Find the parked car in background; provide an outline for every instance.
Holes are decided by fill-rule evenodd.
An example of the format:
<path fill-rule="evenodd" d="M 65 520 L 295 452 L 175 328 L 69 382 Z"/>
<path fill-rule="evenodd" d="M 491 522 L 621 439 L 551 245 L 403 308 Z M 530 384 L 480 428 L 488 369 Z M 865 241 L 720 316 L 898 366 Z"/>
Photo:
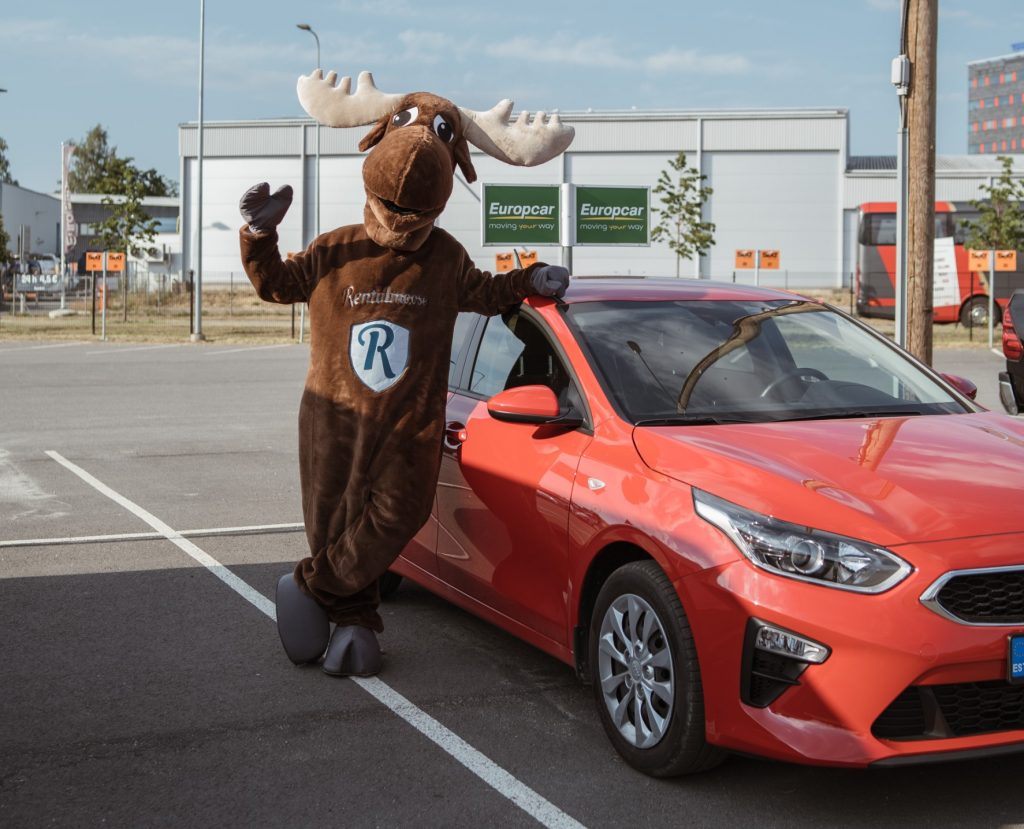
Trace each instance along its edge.
<path fill-rule="evenodd" d="M 454 338 L 441 469 L 432 518 L 394 564 L 388 589 L 403 575 L 564 661 L 593 687 L 599 717 L 612 744 L 628 763 L 649 775 L 670 776 L 711 768 L 731 750 L 804 763 L 859 767 L 1000 754 L 1024 747 L 1024 512 L 1006 508 L 1024 491 L 1024 422 L 979 408 L 962 391 L 967 383 L 937 374 L 861 323 L 821 303 L 766 289 L 696 280 L 576 279 L 561 303 L 536 297 L 496 318 L 460 314 Z"/>
<path fill-rule="evenodd" d="M 1021 340 L 1024 330 L 1024 291 L 1017 291 L 1011 297 L 1003 314 L 1002 329 L 1002 348 L 1006 361 L 1006 371 L 999 373 L 999 386 L 1000 400 L 1008 413 L 1015 415 L 1024 410 L 1024 345 Z"/>

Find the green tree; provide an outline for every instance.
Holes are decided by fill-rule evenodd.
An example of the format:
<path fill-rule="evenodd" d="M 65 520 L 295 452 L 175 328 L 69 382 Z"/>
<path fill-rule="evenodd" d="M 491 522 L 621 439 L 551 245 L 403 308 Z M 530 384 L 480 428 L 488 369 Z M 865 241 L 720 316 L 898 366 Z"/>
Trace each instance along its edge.
<path fill-rule="evenodd" d="M 7 157 L 8 145 L 4 139 L 0 136 L 0 182 L 10 184 L 17 186 L 18 184 L 17 180 L 13 179 L 11 175 L 9 161 Z"/>
<path fill-rule="evenodd" d="M 652 231 L 651 237 L 654 242 L 664 241 L 676 255 L 676 274 L 678 278 L 681 260 L 705 254 L 714 243 L 715 224 L 702 220 L 702 206 L 713 191 L 704 185 L 706 176 L 687 166 L 685 152 L 679 152 L 675 159 L 669 161 L 670 170 L 663 170 L 653 191 L 660 199 L 663 207 L 653 209 L 659 221 Z"/>
<path fill-rule="evenodd" d="M 1002 165 L 1002 173 L 990 183 L 979 188 L 988 197 L 980 200 L 972 200 L 971 204 L 979 213 L 977 221 L 964 221 L 966 231 L 965 247 L 976 250 L 1024 250 L 1024 181 L 1013 178 L 1013 159 L 1007 156 L 997 156 Z"/>
<path fill-rule="evenodd" d="M 122 251 L 133 256 L 138 256 L 152 248 L 157 226 L 157 222 L 146 213 L 142 205 L 143 198 L 148 195 L 145 174 L 137 170 L 125 158 L 109 165 L 108 171 L 117 185 L 117 191 L 107 190 L 101 202 L 110 208 L 110 213 L 105 219 L 93 226 L 97 244 L 101 247 L 110 250 Z"/>
<path fill-rule="evenodd" d="M 68 175 L 68 186 L 71 192 L 99 194 L 121 194 L 123 188 L 128 181 L 141 184 L 144 196 L 177 196 L 177 187 L 175 183 L 161 175 L 153 168 L 143 171 L 135 166 L 133 157 L 122 157 L 118 155 L 116 146 L 110 146 L 107 131 L 98 123 L 79 141 L 73 142 L 75 149 Z"/>
<path fill-rule="evenodd" d="M 0 264 L 12 261 L 12 255 L 9 249 L 10 242 L 10 238 L 4 227 L 2 215 L 0 215 Z"/>

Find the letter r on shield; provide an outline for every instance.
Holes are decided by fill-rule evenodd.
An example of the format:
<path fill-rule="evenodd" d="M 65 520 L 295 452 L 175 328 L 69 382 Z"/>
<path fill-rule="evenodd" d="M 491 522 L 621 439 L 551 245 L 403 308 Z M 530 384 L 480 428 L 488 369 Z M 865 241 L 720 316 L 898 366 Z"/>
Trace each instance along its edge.
<path fill-rule="evenodd" d="M 383 319 L 351 326 L 349 351 L 352 368 L 358 378 L 375 392 L 381 392 L 393 385 L 402 377 L 407 367 L 409 331 L 405 328 Z"/>

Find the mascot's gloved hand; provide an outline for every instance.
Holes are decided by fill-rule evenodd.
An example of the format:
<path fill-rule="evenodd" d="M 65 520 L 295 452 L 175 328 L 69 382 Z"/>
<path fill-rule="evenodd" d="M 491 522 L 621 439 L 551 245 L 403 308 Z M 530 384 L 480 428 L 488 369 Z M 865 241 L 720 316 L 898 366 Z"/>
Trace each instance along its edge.
<path fill-rule="evenodd" d="M 563 297 L 569 284 L 570 276 L 569 271 L 561 266 L 542 265 L 534 270 L 531 276 L 533 289 L 536 294 L 549 297 Z"/>
<path fill-rule="evenodd" d="M 240 199 L 239 208 L 242 217 L 248 224 L 251 231 L 255 233 L 266 233 L 272 231 L 281 222 L 293 199 L 293 191 L 291 185 L 283 185 L 271 196 L 268 182 L 262 182 L 248 189 Z"/>

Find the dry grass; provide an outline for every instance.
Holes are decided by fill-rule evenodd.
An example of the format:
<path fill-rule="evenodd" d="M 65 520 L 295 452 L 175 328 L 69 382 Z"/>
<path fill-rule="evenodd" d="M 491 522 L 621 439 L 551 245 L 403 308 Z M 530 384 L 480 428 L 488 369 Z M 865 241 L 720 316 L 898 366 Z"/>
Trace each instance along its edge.
<path fill-rule="evenodd" d="M 262 302 L 248 284 L 244 283 L 231 290 L 220 286 L 208 288 L 203 292 L 203 333 L 210 342 L 248 344 L 272 344 L 292 342 L 292 307 Z M 125 323 L 121 298 L 112 291 L 107 323 L 107 339 L 114 342 L 167 343 L 188 340 L 190 335 L 189 322 L 190 295 L 186 293 L 144 297 L 129 297 L 129 320 Z M 9 302 L 0 311 L 0 340 L 90 340 L 99 338 L 100 320 L 97 313 L 96 334 L 92 334 L 91 305 L 85 300 L 69 303 L 76 315 L 53 319 L 29 306 L 31 313 L 11 315 Z M 935 347 L 966 348 L 988 348 L 987 328 L 977 328 L 972 332 L 958 324 L 933 325 L 933 343 Z M 850 312 L 850 294 L 847 289 L 818 291 L 804 290 L 800 294 L 822 300 L 845 311 Z M 865 322 L 890 338 L 894 337 L 894 321 L 864 318 Z M 997 325 L 993 342 L 998 348 L 1001 333 Z M 296 332 L 299 316 L 296 310 Z"/>

